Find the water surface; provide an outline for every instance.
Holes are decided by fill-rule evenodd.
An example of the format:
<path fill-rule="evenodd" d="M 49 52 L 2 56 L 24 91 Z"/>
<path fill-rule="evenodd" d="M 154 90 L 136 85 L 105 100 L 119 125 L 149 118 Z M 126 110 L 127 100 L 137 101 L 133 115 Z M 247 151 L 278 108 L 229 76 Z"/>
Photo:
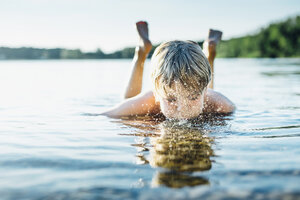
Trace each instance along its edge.
<path fill-rule="evenodd" d="M 118 199 L 196 199 L 210 197 L 217 199 L 227 199 L 238 198 L 257 199 L 266 198 L 270 199 L 299 198 L 300 164 L 300 59 L 217 59 L 215 65 L 215 88 L 231 99 L 238 108 L 234 115 L 219 117 L 197 123 L 172 123 L 149 118 L 129 119 L 112 119 L 97 114 L 120 102 L 129 72 L 131 60 L 71 60 L 49 61 L 0 61 L 0 195 L 2 199 L 97 199 L 101 198 Z M 144 89 L 150 88 L 149 78 L 145 75 Z M 146 75 L 149 71 L 149 63 L 146 63 Z"/>

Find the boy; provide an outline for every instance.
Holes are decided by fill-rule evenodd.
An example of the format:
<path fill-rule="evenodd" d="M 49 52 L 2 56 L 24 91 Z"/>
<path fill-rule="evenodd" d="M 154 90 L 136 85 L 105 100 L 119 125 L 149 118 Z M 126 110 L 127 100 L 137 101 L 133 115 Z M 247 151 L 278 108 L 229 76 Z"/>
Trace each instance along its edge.
<path fill-rule="evenodd" d="M 133 60 L 133 67 L 130 79 L 125 94 L 125 101 L 113 108 L 102 114 L 112 117 L 132 116 L 141 115 L 153 115 L 162 113 L 166 117 L 172 119 L 189 119 L 196 118 L 203 113 L 217 113 L 224 114 L 231 113 L 235 110 L 235 106 L 231 101 L 221 94 L 213 91 L 213 62 L 216 55 L 216 44 L 220 41 L 222 33 L 219 31 L 210 30 L 208 40 L 205 41 L 203 46 L 205 54 L 202 52 L 201 48 L 197 43 L 190 41 L 174 41 L 166 42 L 157 47 L 151 59 L 153 90 L 141 94 L 144 63 L 152 47 L 151 43 L 148 36 L 148 26 L 147 22 L 141 21 L 136 23 L 136 27 L 140 38 L 139 44 L 136 48 Z"/>

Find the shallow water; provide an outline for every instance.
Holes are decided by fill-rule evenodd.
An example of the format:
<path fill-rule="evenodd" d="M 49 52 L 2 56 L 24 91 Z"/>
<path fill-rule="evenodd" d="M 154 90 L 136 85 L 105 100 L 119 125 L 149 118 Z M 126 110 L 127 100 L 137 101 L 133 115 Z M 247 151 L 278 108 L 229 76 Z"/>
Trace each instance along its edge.
<path fill-rule="evenodd" d="M 216 59 L 216 90 L 221 92 L 232 100 L 238 108 L 234 115 L 219 117 L 195 124 L 180 122 L 163 122 L 148 118 L 142 119 L 112 119 L 97 114 L 121 101 L 121 97 L 129 72 L 131 60 L 81 60 L 39 61 L 0 61 L 0 193 L 1 199 L 176 199 L 197 199 L 201 198 L 228 199 L 236 198 L 265 199 L 300 198 L 300 59 Z M 150 87 L 149 78 L 145 77 L 145 90 Z M 147 72 L 150 64 L 146 63 Z"/>

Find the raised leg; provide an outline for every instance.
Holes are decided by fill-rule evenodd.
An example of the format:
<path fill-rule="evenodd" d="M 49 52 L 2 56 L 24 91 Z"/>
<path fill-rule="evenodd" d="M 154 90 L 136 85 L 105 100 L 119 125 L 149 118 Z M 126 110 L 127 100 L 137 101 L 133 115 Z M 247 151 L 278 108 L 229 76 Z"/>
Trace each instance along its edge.
<path fill-rule="evenodd" d="M 146 59 L 149 52 L 151 51 L 152 45 L 149 39 L 148 28 L 148 23 L 144 21 L 140 21 L 136 23 L 137 32 L 138 32 L 140 38 L 139 43 L 135 50 L 135 54 L 132 63 L 132 70 L 131 74 L 125 93 L 124 98 L 129 98 L 133 97 L 137 95 L 141 92 L 143 75 L 144 63 Z"/>
<path fill-rule="evenodd" d="M 203 50 L 208 59 L 209 62 L 211 67 L 212 74 L 211 81 L 208 87 L 212 89 L 213 89 L 214 85 L 214 61 L 216 54 L 216 47 L 219 42 L 220 41 L 222 36 L 222 32 L 217 30 L 210 29 L 208 35 L 208 37 L 203 44 Z"/>

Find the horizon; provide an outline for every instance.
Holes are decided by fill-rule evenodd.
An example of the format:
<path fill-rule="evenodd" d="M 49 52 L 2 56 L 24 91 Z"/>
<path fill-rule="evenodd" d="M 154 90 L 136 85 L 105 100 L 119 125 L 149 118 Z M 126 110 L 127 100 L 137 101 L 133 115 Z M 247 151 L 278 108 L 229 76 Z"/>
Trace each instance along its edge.
<path fill-rule="evenodd" d="M 148 21 L 149 27 L 150 38 L 153 44 L 158 44 L 167 40 L 178 39 L 187 40 L 187 39 L 199 41 L 205 39 L 207 32 L 209 28 L 219 29 L 223 31 L 224 40 L 258 32 L 262 28 L 266 27 L 271 23 L 283 21 L 290 17 L 295 17 L 300 13 L 298 8 L 300 3 L 294 0 L 289 0 L 284 2 L 267 0 L 263 2 L 256 0 L 251 2 L 237 3 L 238 1 L 230 0 L 226 2 L 219 1 L 219 6 L 214 8 L 212 2 L 190 1 L 182 4 L 179 0 L 171 1 L 167 1 L 156 3 L 158 0 L 140 3 L 136 0 L 125 2 L 119 0 L 107 1 L 103 0 L 101 1 L 91 0 L 88 2 L 81 0 L 72 1 L 68 0 L 61 1 L 55 0 L 26 0 L 12 0 L 8 2 L 0 2 L 0 17 L 7 20 L 1 20 L 0 25 L 2 28 L 2 35 L 0 39 L 0 46 L 13 48 L 28 47 L 50 49 L 54 48 L 75 49 L 79 49 L 83 52 L 92 52 L 99 48 L 105 53 L 110 53 L 128 47 L 134 47 L 139 39 L 134 26 L 136 21 L 143 20 Z M 219 13 L 207 18 L 212 13 Z M 212 7 L 215 9 L 212 11 L 208 10 Z M 194 26 L 201 23 L 201 26 Z M 178 13 L 184 13 L 179 16 Z"/>

